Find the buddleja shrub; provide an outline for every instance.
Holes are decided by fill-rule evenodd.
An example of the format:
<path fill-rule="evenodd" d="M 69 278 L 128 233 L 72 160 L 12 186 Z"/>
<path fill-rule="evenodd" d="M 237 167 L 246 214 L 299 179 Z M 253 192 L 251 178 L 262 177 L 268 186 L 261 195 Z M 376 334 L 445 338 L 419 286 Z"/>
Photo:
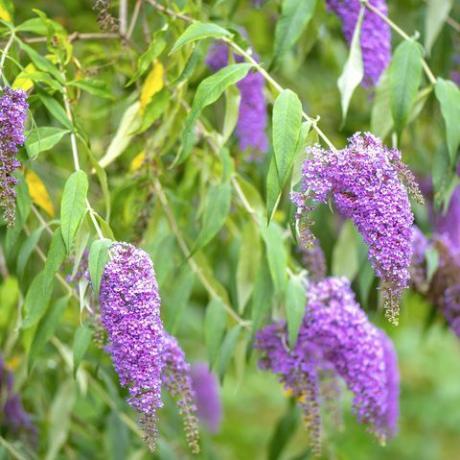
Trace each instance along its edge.
<path fill-rule="evenodd" d="M 307 427 L 298 441 L 307 456 L 330 452 L 331 419 L 340 424 L 341 394 L 350 393 L 353 416 L 384 445 L 398 432 L 400 378 L 396 351 L 390 336 L 398 321 L 401 298 L 408 287 L 425 297 L 447 322 L 455 334 L 460 335 L 460 239 L 458 231 L 460 199 L 456 167 L 460 138 L 460 98 L 457 57 L 452 49 L 459 40 L 452 1 L 441 7 L 431 0 L 416 14 L 425 16 L 423 43 L 396 25 L 399 5 L 381 0 L 208 1 L 93 1 L 92 8 L 79 2 L 40 2 L 45 11 L 31 9 L 33 3 L 0 0 L 1 61 L 0 120 L 1 291 L 0 422 L 2 453 L 18 458 L 144 458 L 149 449 L 161 458 L 184 458 L 200 452 L 207 458 L 223 458 L 209 437 L 227 423 L 218 392 L 224 378 L 237 379 L 241 388 L 257 368 L 277 376 L 291 402 L 287 414 L 280 420 L 269 446 L 269 458 L 279 458 L 297 424 L 297 404 Z M 243 446 L 235 458 L 245 458 Z"/>

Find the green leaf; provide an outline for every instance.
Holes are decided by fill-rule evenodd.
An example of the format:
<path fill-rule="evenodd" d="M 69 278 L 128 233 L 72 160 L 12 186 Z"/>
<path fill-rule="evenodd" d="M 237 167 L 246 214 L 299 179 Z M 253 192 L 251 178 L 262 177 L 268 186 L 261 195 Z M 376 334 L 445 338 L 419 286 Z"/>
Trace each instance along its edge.
<path fill-rule="evenodd" d="M 299 423 L 300 418 L 299 416 L 299 412 L 296 405 L 290 402 L 286 412 L 279 420 L 272 435 L 269 446 L 268 460 L 279 460 L 283 452 L 289 441 L 297 431 L 296 429 Z"/>
<path fill-rule="evenodd" d="M 106 82 L 102 80 L 90 79 L 86 79 L 82 80 L 76 80 L 68 83 L 69 86 L 75 87 L 80 89 L 92 95 L 103 98 L 108 99 L 114 99 L 114 96 L 112 92 L 108 90 Z"/>
<path fill-rule="evenodd" d="M 365 10 L 365 6 L 362 4 L 351 42 L 350 47 L 349 55 L 344 67 L 343 71 L 337 82 L 341 97 L 341 102 L 343 123 L 345 122 L 351 98 L 355 90 L 361 82 L 364 76 L 364 72 L 361 48 L 360 40 L 363 18 Z"/>
<path fill-rule="evenodd" d="M 391 113 L 391 108 L 390 97 L 391 91 L 389 73 L 387 69 L 382 75 L 375 91 L 375 95 L 372 107 L 371 118 L 371 132 L 379 138 L 384 139 L 390 132 L 393 126 L 393 121 Z"/>
<path fill-rule="evenodd" d="M 275 163 L 277 169 L 280 187 L 282 189 L 286 183 L 292 167 L 293 162 L 297 149 L 297 144 L 301 129 L 302 111 L 302 105 L 297 95 L 290 90 L 286 89 L 281 92 L 274 103 L 273 112 L 273 143 Z"/>
<path fill-rule="evenodd" d="M 44 271 L 40 271 L 33 280 L 27 292 L 24 302 L 24 313 L 25 311 L 24 319 L 22 323 L 22 328 L 25 329 L 32 327 L 37 323 L 46 312 L 52 293 L 49 282 Z"/>
<path fill-rule="evenodd" d="M 427 6 L 425 17 L 425 48 L 429 54 L 433 45 L 441 30 L 443 25 L 448 17 L 454 0 L 426 0 Z"/>
<path fill-rule="evenodd" d="M 17 265 L 17 272 L 20 278 L 23 276 L 25 268 L 30 257 L 37 245 L 43 232 L 44 227 L 42 226 L 31 233 L 27 238 L 23 244 L 18 254 Z"/>
<path fill-rule="evenodd" d="M 236 276 L 238 300 L 239 311 L 242 313 L 252 293 L 257 274 L 260 269 L 260 262 L 262 249 L 257 225 L 252 220 L 248 220 L 242 229 L 241 240 Z"/>
<path fill-rule="evenodd" d="M 272 221 L 268 227 L 262 224 L 260 230 L 266 246 L 266 251 L 269 267 L 275 290 L 275 295 L 280 296 L 284 293 L 286 287 L 287 277 L 286 273 L 287 265 L 287 252 L 284 243 L 283 232 L 281 227 Z"/>
<path fill-rule="evenodd" d="M 439 265 L 439 254 L 435 248 L 431 246 L 426 250 L 425 255 L 427 273 L 426 277 L 428 282 L 431 282 L 433 276 L 437 270 Z"/>
<path fill-rule="evenodd" d="M 236 87 L 229 87 L 225 92 L 225 97 L 226 103 L 222 137 L 222 144 L 225 144 L 233 132 L 236 126 L 238 120 L 239 114 L 239 110 L 241 97 L 239 92 Z"/>
<path fill-rule="evenodd" d="M 74 337 L 73 348 L 73 373 L 75 378 L 79 366 L 90 345 L 93 333 L 92 329 L 85 325 L 81 325 L 77 330 Z"/>
<path fill-rule="evenodd" d="M 66 441 L 68 436 L 71 421 L 71 417 L 76 398 L 76 389 L 73 381 L 69 379 L 61 383 L 57 388 L 56 395 L 52 403 L 48 418 L 48 450 L 44 460 L 55 460 L 58 456 L 59 452 Z"/>
<path fill-rule="evenodd" d="M 109 146 L 106 153 L 99 161 L 99 163 L 102 168 L 106 168 L 110 164 L 123 153 L 128 146 L 134 136 L 134 133 L 141 127 L 140 104 L 138 101 L 129 106 L 124 113 L 121 119 L 118 129 Z"/>
<path fill-rule="evenodd" d="M 216 298 L 213 298 L 206 309 L 204 324 L 204 329 L 205 341 L 208 352 L 209 360 L 211 367 L 215 364 L 219 351 L 226 326 L 226 315 L 225 308 L 220 299 Z"/>
<path fill-rule="evenodd" d="M 140 126 L 138 130 L 134 134 L 140 134 L 144 132 L 151 127 L 154 122 L 164 113 L 168 106 L 171 99 L 171 95 L 169 91 L 164 89 L 159 92 L 155 94 L 145 109 L 142 115 L 142 121 Z"/>
<path fill-rule="evenodd" d="M 333 276 L 344 276 L 352 281 L 355 277 L 359 268 L 359 260 L 357 248 L 357 233 L 351 221 L 346 221 L 343 225 L 333 251 L 332 262 L 332 272 Z"/>
<path fill-rule="evenodd" d="M 138 58 L 137 69 L 133 76 L 126 85 L 126 87 L 130 85 L 141 78 L 144 74 L 150 67 L 156 58 L 162 53 L 165 48 L 167 43 L 164 38 L 165 30 L 161 29 L 153 35 L 153 39 L 146 51 Z"/>
<path fill-rule="evenodd" d="M 86 203 L 88 187 L 88 179 L 85 173 L 81 170 L 80 170 L 73 173 L 68 179 L 65 184 L 61 205 L 61 228 L 62 234 L 67 251 L 69 254 L 76 234 L 86 210 Z"/>
<path fill-rule="evenodd" d="M 278 173 L 276 165 L 275 155 L 273 153 L 270 159 L 267 175 L 266 193 L 267 193 L 266 199 L 267 203 L 267 224 L 269 224 L 273 217 L 279 204 L 282 194 L 282 190 L 280 186 L 280 182 L 278 177 Z"/>
<path fill-rule="evenodd" d="M 456 165 L 457 153 L 460 143 L 460 89 L 452 82 L 438 78 L 435 87 L 435 94 L 440 104 L 446 128 L 446 137 L 451 163 Z"/>
<path fill-rule="evenodd" d="M 307 301 L 305 282 L 303 275 L 293 276 L 289 279 L 286 295 L 286 313 L 289 345 L 291 349 L 295 346 L 300 328 L 305 312 Z"/>
<path fill-rule="evenodd" d="M 241 331 L 241 325 L 236 325 L 228 331 L 222 344 L 220 351 L 218 371 L 221 380 L 222 380 L 228 367 L 230 360 L 234 353 L 235 347 Z"/>
<path fill-rule="evenodd" d="M 60 103 L 55 99 L 44 94 L 40 94 L 40 99 L 44 105 L 53 117 L 60 123 L 69 130 L 73 130 L 72 124 L 68 118 L 64 109 Z"/>
<path fill-rule="evenodd" d="M 203 216 L 202 227 L 195 244 L 193 252 L 203 247 L 211 241 L 223 226 L 230 210 L 231 198 L 231 187 L 229 183 L 224 183 L 211 186 L 206 197 Z"/>
<path fill-rule="evenodd" d="M 177 40 L 170 52 L 170 54 L 174 53 L 183 46 L 188 43 L 208 38 L 220 39 L 225 38 L 231 38 L 232 34 L 225 29 L 213 23 L 207 23 L 195 22 L 188 27 L 185 31 Z"/>
<path fill-rule="evenodd" d="M 275 61 L 278 61 L 297 41 L 313 16 L 317 4 L 317 0 L 283 0 L 281 16 L 276 25 L 275 33 L 274 52 Z"/>
<path fill-rule="evenodd" d="M 255 333 L 262 326 L 264 318 L 271 310 L 273 299 L 273 286 L 268 265 L 264 259 L 260 265 L 260 267 L 255 283 L 251 301 L 252 332 Z"/>
<path fill-rule="evenodd" d="M 20 47 L 29 57 L 33 63 L 38 69 L 48 73 L 52 76 L 62 85 L 64 84 L 64 80 L 62 76 L 58 70 L 49 60 L 42 56 L 36 51 L 31 47 L 22 41 L 17 41 Z"/>
<path fill-rule="evenodd" d="M 100 285 L 105 266 L 108 260 L 109 256 L 109 249 L 112 243 L 111 239 L 100 239 L 94 241 L 91 246 L 89 254 L 88 263 L 89 271 L 93 288 L 97 298 L 99 297 L 99 293 Z"/>
<path fill-rule="evenodd" d="M 412 40 L 406 40 L 399 45 L 396 49 L 389 69 L 391 112 L 396 130 L 399 136 L 408 119 L 416 97 L 417 91 L 420 85 L 422 76 L 422 51 L 420 45 L 416 42 Z"/>
<path fill-rule="evenodd" d="M 35 361 L 47 343 L 54 335 L 60 320 L 69 302 L 70 296 L 66 295 L 52 304 L 49 310 L 40 322 L 37 328 L 28 357 L 28 366 L 32 367 Z"/>
<path fill-rule="evenodd" d="M 25 317 L 22 324 L 24 329 L 35 325 L 44 315 L 48 306 L 53 290 L 54 277 L 65 259 L 65 248 L 59 227 L 53 234 L 47 256 L 44 268 L 33 280 L 27 292 L 24 304 Z"/>
<path fill-rule="evenodd" d="M 176 85 L 188 79 L 193 73 L 195 69 L 199 62 L 201 62 L 202 57 L 202 53 L 199 48 L 200 47 L 195 47 L 195 48 L 188 59 L 181 73 L 173 83 Z"/>
<path fill-rule="evenodd" d="M 105 433 L 105 441 L 107 453 L 106 452 L 105 458 L 113 460 L 125 460 L 129 457 L 128 453 L 130 442 L 127 426 L 123 422 L 117 412 L 113 410 L 107 418 L 107 421 Z"/>
<path fill-rule="evenodd" d="M 174 334 L 178 329 L 181 320 L 193 287 L 195 279 L 195 275 L 188 265 L 183 265 L 174 281 L 173 286 L 164 300 L 164 319 L 167 330 Z"/>
<path fill-rule="evenodd" d="M 194 98 L 192 108 L 188 116 L 185 121 L 182 137 L 183 141 L 182 147 L 174 163 L 180 163 L 186 159 L 190 153 L 193 146 L 195 136 L 193 131 L 195 123 L 203 109 L 218 100 L 228 86 L 235 84 L 246 76 L 252 64 L 241 63 L 230 65 L 220 70 L 211 76 L 202 81 L 198 87 Z"/>
<path fill-rule="evenodd" d="M 41 127 L 34 129 L 27 135 L 27 139 L 25 145 L 29 158 L 36 159 L 41 152 L 49 150 L 55 146 L 60 141 L 64 135 L 68 133 L 69 131 L 65 129 L 54 127 Z"/>

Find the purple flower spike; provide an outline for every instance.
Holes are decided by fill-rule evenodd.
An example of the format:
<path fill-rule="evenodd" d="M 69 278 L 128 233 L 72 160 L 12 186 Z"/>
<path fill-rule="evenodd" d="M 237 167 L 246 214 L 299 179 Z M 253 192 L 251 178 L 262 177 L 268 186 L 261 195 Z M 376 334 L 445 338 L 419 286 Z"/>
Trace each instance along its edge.
<path fill-rule="evenodd" d="M 174 337 L 166 333 L 165 338 L 164 356 L 165 368 L 162 377 L 162 382 L 167 390 L 177 401 L 180 413 L 183 418 L 187 442 L 190 448 L 193 453 L 199 453 L 199 440 L 198 421 L 196 415 L 197 409 L 195 403 L 196 398 L 192 383 L 191 368 L 185 358 L 185 354 Z"/>
<path fill-rule="evenodd" d="M 5 222 L 10 226 L 14 224 L 15 214 L 15 200 L 16 194 L 15 187 L 17 180 L 13 175 L 14 171 L 20 167 L 20 163 L 16 157 L 19 147 L 25 142 L 24 130 L 28 107 L 26 100 L 27 96 L 25 92 L 21 90 L 15 90 L 5 87 L 0 98 L 0 201 L 0 205 L 3 209 Z"/>
<path fill-rule="evenodd" d="M 209 369 L 208 365 L 205 363 L 197 363 L 192 366 L 192 370 L 191 374 L 193 387 L 196 397 L 198 418 L 207 426 L 209 431 L 216 434 L 219 431 L 222 417 L 222 409 L 219 394 L 219 385 L 216 377 Z"/>
<path fill-rule="evenodd" d="M 385 334 L 369 322 L 364 312 L 356 301 L 347 278 L 327 278 L 310 286 L 308 295 L 309 300 L 296 345 L 291 351 L 287 344 L 287 331 L 285 322 L 278 322 L 268 326 L 257 333 L 256 346 L 263 354 L 259 362 L 261 368 L 269 370 L 279 375 L 282 383 L 300 402 L 312 434 L 313 445 L 318 451 L 320 430 L 320 415 L 319 406 L 323 392 L 318 390 L 325 384 L 321 376 L 327 376 L 326 383 L 330 383 L 334 375 L 342 378 L 354 396 L 353 403 L 354 412 L 359 422 L 367 425 L 370 431 L 383 441 L 395 434 L 398 416 L 399 380 L 396 355 L 393 346 Z M 334 384 L 335 392 L 339 388 Z"/>
<path fill-rule="evenodd" d="M 107 349 L 110 353 L 122 385 L 128 388 L 130 396 L 128 402 L 140 415 L 140 421 L 144 428 L 149 445 L 153 449 L 157 431 L 156 427 L 157 411 L 162 405 L 161 395 L 162 375 L 164 368 L 165 334 L 160 317 L 160 299 L 153 265 L 147 253 L 126 243 L 115 243 L 110 250 L 111 258 L 105 268 L 101 283 L 100 296 L 101 320 L 108 333 L 109 343 Z"/>
<path fill-rule="evenodd" d="M 381 75 L 388 65 L 391 59 L 391 30 L 388 24 L 373 12 L 367 9 L 365 9 L 360 38 L 364 68 L 364 73 L 363 86 L 368 87 L 377 85 Z M 341 19 L 342 23 L 343 32 L 348 43 L 351 43 L 354 31 L 358 20 L 361 4 L 360 0 L 327 0 L 327 7 L 332 11 Z M 370 0 L 371 5 L 373 6 L 386 16 L 388 15 L 388 8 L 385 0 Z"/>
<path fill-rule="evenodd" d="M 268 149 L 268 139 L 265 131 L 267 124 L 267 113 L 266 102 L 264 94 L 265 82 L 263 76 L 257 72 L 251 71 L 248 75 L 237 84 L 240 91 L 241 98 L 236 132 L 239 142 L 240 150 L 245 151 L 251 149 L 264 154 Z M 217 71 L 228 64 L 229 56 L 229 50 L 225 43 L 218 42 L 212 46 L 206 59 L 206 63 L 213 71 Z M 242 56 L 234 55 L 235 62 L 242 62 Z"/>
<path fill-rule="evenodd" d="M 409 177 L 406 167 L 402 164 L 400 152 L 396 149 L 389 149 L 378 139 L 368 133 L 362 134 L 358 133 L 349 139 L 348 147 L 339 151 L 327 151 L 318 146 L 308 149 L 309 157 L 303 165 L 303 200 L 326 203 L 331 197 L 339 212 L 346 218 L 350 218 L 355 224 L 369 248 L 369 258 L 378 277 L 382 279 L 386 315 L 391 322 L 397 325 L 399 310 L 399 299 L 403 290 L 408 286 L 412 247 L 411 243 L 413 218 L 407 191 L 400 179 L 400 172 L 404 170 L 404 177 Z M 302 203 L 300 199 L 301 194 L 295 193 L 291 199 L 299 208 L 298 215 L 306 214 L 311 206 Z"/>

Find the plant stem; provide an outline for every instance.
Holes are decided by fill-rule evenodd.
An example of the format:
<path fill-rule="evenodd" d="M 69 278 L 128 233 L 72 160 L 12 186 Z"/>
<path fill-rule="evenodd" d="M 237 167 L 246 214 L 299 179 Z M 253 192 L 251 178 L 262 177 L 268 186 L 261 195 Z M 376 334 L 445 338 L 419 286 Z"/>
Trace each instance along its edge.
<path fill-rule="evenodd" d="M 5 82 L 7 82 L 6 81 L 3 76 L 3 72 L 5 61 L 9 51 L 10 47 L 11 47 L 15 37 L 15 34 L 13 30 L 12 32 L 7 43 L 4 48 L 2 54 L 0 61 L 0 77 L 2 77 Z"/>
<path fill-rule="evenodd" d="M 136 4 L 135 5 L 132 17 L 130 23 L 127 33 L 128 40 L 131 36 L 134 30 L 139 14 L 142 2 L 142 0 L 137 0 Z"/>
<path fill-rule="evenodd" d="M 362 0 L 364 5 L 372 12 L 375 14 L 385 22 L 395 31 L 403 38 L 406 40 L 411 40 L 411 37 L 403 30 L 378 9 L 371 4 L 368 0 Z M 426 61 L 422 57 L 422 66 L 428 79 L 433 86 L 436 82 L 436 78 L 430 68 Z"/>
<path fill-rule="evenodd" d="M 75 172 L 80 170 L 78 147 L 75 133 L 73 130 L 70 134 L 70 138 Z M 93 224 L 98 235 L 99 239 L 104 239 L 104 236 L 102 230 L 97 221 L 95 217 L 95 212 L 90 203 L 88 199 L 86 199 L 86 206 L 91 220 Z M 73 126 L 73 116 L 71 110 L 68 94 L 67 86 L 64 86 L 63 91 L 63 97 L 66 114 L 69 121 Z"/>
<path fill-rule="evenodd" d="M 120 0 L 119 3 L 119 25 L 120 35 L 125 36 L 127 32 L 128 14 L 128 9 L 127 0 Z"/>

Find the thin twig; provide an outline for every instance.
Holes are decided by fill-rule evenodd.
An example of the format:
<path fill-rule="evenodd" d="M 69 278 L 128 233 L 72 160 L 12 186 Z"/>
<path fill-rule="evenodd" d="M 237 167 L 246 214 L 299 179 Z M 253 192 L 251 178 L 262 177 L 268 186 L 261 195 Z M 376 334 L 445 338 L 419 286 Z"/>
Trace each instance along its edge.
<path fill-rule="evenodd" d="M 162 5 L 155 0 L 147 0 L 148 3 L 152 6 L 159 11 L 164 13 L 174 18 L 183 20 L 183 21 L 191 23 L 195 22 L 196 21 L 192 18 L 184 14 L 176 12 Z"/>
<path fill-rule="evenodd" d="M 119 0 L 119 25 L 120 35 L 125 36 L 126 36 L 127 31 L 128 17 L 128 9 L 127 0 Z"/>
<path fill-rule="evenodd" d="M 104 40 L 119 39 L 121 34 L 111 32 L 103 33 L 81 33 L 76 31 L 70 34 L 68 38 L 70 42 L 78 41 L 91 40 Z M 43 43 L 48 41 L 48 37 L 33 37 L 31 38 L 22 38 L 23 41 L 27 43 Z"/>
<path fill-rule="evenodd" d="M 459 23 L 452 18 L 451 17 L 447 17 L 446 21 L 448 25 L 452 27 L 456 32 L 460 32 L 460 23 Z"/>
<path fill-rule="evenodd" d="M 128 30 L 127 35 L 128 40 L 131 36 L 134 30 L 139 14 L 142 2 L 142 0 L 137 0 L 136 4 L 135 5 L 133 13 Z"/>
<path fill-rule="evenodd" d="M 14 31 L 13 31 L 10 36 L 8 41 L 4 49 L 3 50 L 0 62 L 0 77 L 3 77 L 3 72 L 5 61 L 9 51 L 10 47 L 11 47 L 15 37 L 15 35 Z"/>

